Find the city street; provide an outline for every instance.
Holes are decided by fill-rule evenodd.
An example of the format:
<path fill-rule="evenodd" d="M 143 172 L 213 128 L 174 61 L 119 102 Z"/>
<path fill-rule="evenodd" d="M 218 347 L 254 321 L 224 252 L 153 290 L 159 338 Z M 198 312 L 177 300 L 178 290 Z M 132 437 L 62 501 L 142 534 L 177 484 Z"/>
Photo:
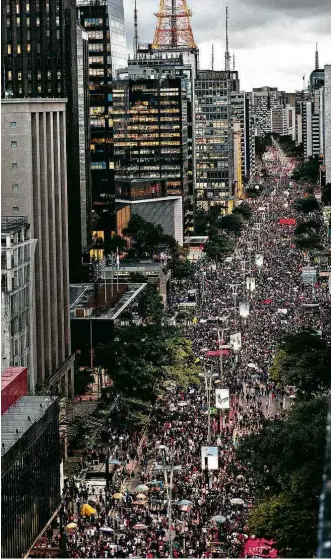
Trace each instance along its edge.
<path fill-rule="evenodd" d="M 235 254 L 224 264 L 215 265 L 202 261 L 193 280 L 175 283 L 172 291 L 171 306 L 174 312 L 185 301 L 189 290 L 196 290 L 197 305 L 193 318 L 183 327 L 184 335 L 192 341 L 196 358 L 202 364 L 201 388 L 190 387 L 186 393 L 171 384 L 166 396 L 159 400 L 152 413 L 136 469 L 136 477 L 123 477 L 117 487 L 94 486 L 92 482 L 78 482 L 73 485 L 73 515 L 68 509 L 69 484 L 64 493 L 64 521 L 69 557 L 244 557 L 253 540 L 247 526 L 247 516 L 255 502 L 256 488 L 245 464 L 237 463 L 235 450 L 243 436 L 258 430 L 264 418 L 279 418 L 286 413 L 295 397 L 292 386 L 283 391 L 268 379 L 268 374 L 278 343 L 286 332 L 294 332 L 301 326 L 311 326 L 330 338 L 331 326 L 327 320 L 330 304 L 323 286 L 317 284 L 313 287 L 301 284 L 303 256 L 293 245 L 294 225 L 280 224 L 279 220 L 299 217 L 291 207 L 300 190 L 298 186 L 289 187 L 288 175 L 293 167 L 273 146 L 267 153 L 267 165 L 272 176 L 263 194 L 257 198 L 248 200 L 254 214 L 238 240 Z M 38 556 L 47 557 L 47 545 L 55 549 L 59 546 L 59 530 L 46 535 Z M 215 389 L 229 390 L 229 407 L 216 408 Z M 321 305 L 319 315 L 305 313 L 303 306 L 312 303 Z M 81 516 L 81 506 L 87 502 L 96 510 L 90 515 Z M 218 456 L 218 468 L 212 465 L 212 456 Z M 277 556 L 270 549 L 266 557 Z M 207 448 L 202 456 L 201 446 Z"/>

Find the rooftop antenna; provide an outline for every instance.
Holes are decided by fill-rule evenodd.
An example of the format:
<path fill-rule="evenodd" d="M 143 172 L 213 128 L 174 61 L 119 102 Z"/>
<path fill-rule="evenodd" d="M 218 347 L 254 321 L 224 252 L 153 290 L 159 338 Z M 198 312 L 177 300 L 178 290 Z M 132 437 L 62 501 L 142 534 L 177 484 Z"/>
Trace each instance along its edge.
<path fill-rule="evenodd" d="M 305 90 L 305 75 L 303 75 L 303 90 Z"/>
<path fill-rule="evenodd" d="M 225 71 L 230 71 L 230 58 L 229 47 L 228 28 L 228 7 L 226 7 L 226 41 L 225 60 Z"/>
<path fill-rule="evenodd" d="M 135 0 L 134 7 L 134 53 L 136 54 L 138 50 L 138 26 L 137 7 L 137 0 Z"/>
<path fill-rule="evenodd" d="M 214 44 L 212 44 L 212 61 L 211 66 L 213 72 L 214 70 Z"/>
<path fill-rule="evenodd" d="M 233 71 L 235 71 L 235 55 L 234 51 L 232 56 L 233 64 Z"/>
<path fill-rule="evenodd" d="M 318 70 L 319 68 L 319 55 L 318 48 L 318 44 L 316 41 L 315 61 L 315 70 Z"/>

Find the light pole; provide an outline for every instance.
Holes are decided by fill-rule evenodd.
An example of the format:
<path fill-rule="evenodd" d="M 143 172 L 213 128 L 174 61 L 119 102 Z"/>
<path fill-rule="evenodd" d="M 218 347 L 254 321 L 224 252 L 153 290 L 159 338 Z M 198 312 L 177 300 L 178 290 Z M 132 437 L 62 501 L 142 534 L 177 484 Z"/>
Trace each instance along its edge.
<path fill-rule="evenodd" d="M 220 374 L 221 388 L 223 388 L 224 384 L 224 378 L 223 357 L 223 349 L 227 349 L 230 347 L 227 345 L 223 345 L 224 341 L 224 333 L 229 329 L 227 328 L 222 327 L 221 329 L 218 329 L 218 342 L 219 350 Z M 221 409 L 220 412 L 220 435 L 223 428 L 223 409 Z M 223 320 L 227 320 L 226 318 Z"/>
<path fill-rule="evenodd" d="M 234 325 L 236 330 L 237 322 L 237 313 L 236 315 L 237 307 L 237 300 L 238 288 L 239 284 L 237 283 L 232 283 L 234 284 L 230 284 L 234 301 Z"/>
<path fill-rule="evenodd" d="M 172 500 L 173 480 L 174 472 L 181 470 L 181 465 L 174 465 L 174 456 L 173 451 L 170 455 L 169 465 L 167 464 L 166 457 L 166 449 L 163 449 L 163 465 L 157 465 L 155 469 L 162 472 L 164 477 L 165 486 L 167 498 L 167 511 L 168 521 L 169 543 L 169 554 L 171 559 L 173 558 L 173 545 L 172 522 Z"/>
<path fill-rule="evenodd" d="M 208 372 L 204 363 L 204 373 L 200 373 L 199 376 L 204 378 L 205 382 L 206 395 L 208 412 L 208 423 L 207 440 L 208 444 L 210 444 L 211 438 L 211 412 L 210 414 L 211 399 L 212 381 L 214 377 L 218 376 L 219 375 L 213 373 L 212 369 Z"/>

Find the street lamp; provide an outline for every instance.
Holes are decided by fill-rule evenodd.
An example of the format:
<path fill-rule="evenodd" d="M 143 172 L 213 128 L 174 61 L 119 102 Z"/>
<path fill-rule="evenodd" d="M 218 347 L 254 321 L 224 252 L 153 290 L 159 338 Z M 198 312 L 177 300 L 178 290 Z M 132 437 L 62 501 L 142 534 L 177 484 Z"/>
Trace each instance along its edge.
<path fill-rule="evenodd" d="M 163 464 L 156 465 L 155 469 L 158 471 L 162 471 L 164 478 L 167 500 L 168 523 L 169 543 L 169 554 L 171 559 L 173 558 L 173 545 L 172 522 L 172 501 L 173 479 L 174 473 L 177 471 L 181 471 L 181 465 L 174 465 L 174 456 L 172 452 L 169 457 L 170 459 L 168 465 L 166 459 L 167 458 L 166 451 L 166 447 L 163 450 Z"/>
<path fill-rule="evenodd" d="M 213 373 L 212 369 L 208 372 L 204 363 L 204 373 L 200 373 L 199 376 L 203 378 L 204 378 L 205 382 L 206 396 L 207 401 L 208 417 L 208 423 L 207 440 L 208 444 L 210 444 L 211 436 L 211 415 L 210 411 L 211 403 L 211 396 L 212 384 L 213 378 L 217 377 L 218 375 L 214 373 Z"/>
<path fill-rule="evenodd" d="M 248 302 L 243 302 L 239 304 L 239 313 L 241 318 L 243 318 L 245 324 L 250 312 L 250 306 Z"/>

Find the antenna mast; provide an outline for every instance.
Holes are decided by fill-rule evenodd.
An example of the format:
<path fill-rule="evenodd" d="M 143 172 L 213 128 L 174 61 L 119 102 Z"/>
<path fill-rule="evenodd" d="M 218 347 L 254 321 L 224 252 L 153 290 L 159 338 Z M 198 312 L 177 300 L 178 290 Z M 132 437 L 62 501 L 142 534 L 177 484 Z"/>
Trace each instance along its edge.
<path fill-rule="evenodd" d="M 137 7 L 137 0 L 135 0 L 134 15 L 134 53 L 136 54 L 138 50 L 138 26 Z"/>
<path fill-rule="evenodd" d="M 159 9 L 156 14 L 157 20 L 157 25 L 152 46 L 153 50 L 198 50 L 195 43 L 190 20 L 192 13 L 187 4 L 187 0 L 159 0 Z"/>
<path fill-rule="evenodd" d="M 214 44 L 212 44 L 212 62 L 211 66 L 213 72 L 214 70 Z"/>
<path fill-rule="evenodd" d="M 235 55 L 234 51 L 232 56 L 233 64 L 233 71 L 235 71 Z"/>
<path fill-rule="evenodd" d="M 319 68 L 319 59 L 318 44 L 316 43 L 315 60 L 315 70 L 318 70 Z"/>
<path fill-rule="evenodd" d="M 228 27 L 228 7 L 226 7 L 226 41 L 225 60 L 225 69 L 226 71 L 230 71 L 230 59 L 229 46 Z"/>

